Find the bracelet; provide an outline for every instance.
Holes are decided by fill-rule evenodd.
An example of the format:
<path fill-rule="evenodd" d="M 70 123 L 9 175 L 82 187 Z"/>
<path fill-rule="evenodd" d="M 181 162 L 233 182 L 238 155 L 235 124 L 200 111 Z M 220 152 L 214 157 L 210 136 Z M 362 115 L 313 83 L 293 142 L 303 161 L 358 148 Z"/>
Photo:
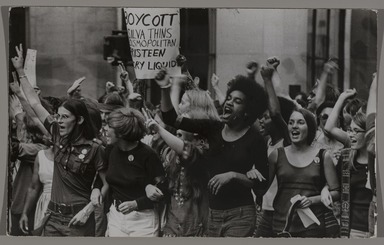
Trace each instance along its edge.
<path fill-rule="evenodd" d="M 20 79 L 28 77 L 25 75 L 21 75 L 23 76 L 19 76 L 19 80 Z"/>

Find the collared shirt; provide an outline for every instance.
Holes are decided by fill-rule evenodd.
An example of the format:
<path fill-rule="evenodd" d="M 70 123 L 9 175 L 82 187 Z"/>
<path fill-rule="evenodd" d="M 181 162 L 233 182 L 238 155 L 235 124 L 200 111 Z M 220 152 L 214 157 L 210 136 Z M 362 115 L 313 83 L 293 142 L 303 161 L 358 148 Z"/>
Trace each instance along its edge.
<path fill-rule="evenodd" d="M 104 151 L 103 147 L 98 141 L 81 138 L 75 142 L 64 142 L 59 133 L 59 125 L 52 116 L 48 116 L 44 123 L 44 126 L 51 131 L 54 144 L 54 171 L 53 176 L 51 200 L 57 203 L 71 204 L 88 203 L 90 199 L 91 189 L 92 183 L 96 172 L 106 168 L 104 161 Z"/>

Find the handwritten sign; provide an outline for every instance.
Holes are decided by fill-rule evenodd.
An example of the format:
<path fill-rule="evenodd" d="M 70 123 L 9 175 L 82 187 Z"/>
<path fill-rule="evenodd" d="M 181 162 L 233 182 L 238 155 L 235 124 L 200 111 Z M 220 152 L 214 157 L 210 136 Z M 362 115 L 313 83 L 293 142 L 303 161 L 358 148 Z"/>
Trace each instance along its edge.
<path fill-rule="evenodd" d="M 37 86 L 36 85 L 36 62 L 37 50 L 32 49 L 28 49 L 27 52 L 25 60 L 24 69 L 25 75 L 27 76 L 28 80 L 33 87 Z"/>
<path fill-rule="evenodd" d="M 125 8 L 124 12 L 131 54 L 137 79 L 153 79 L 161 68 L 165 67 L 170 75 L 180 75 L 181 73 L 180 67 L 177 66 L 176 58 L 179 53 L 180 33 L 180 20 L 179 9 L 159 8 L 160 9 L 137 8 Z"/>

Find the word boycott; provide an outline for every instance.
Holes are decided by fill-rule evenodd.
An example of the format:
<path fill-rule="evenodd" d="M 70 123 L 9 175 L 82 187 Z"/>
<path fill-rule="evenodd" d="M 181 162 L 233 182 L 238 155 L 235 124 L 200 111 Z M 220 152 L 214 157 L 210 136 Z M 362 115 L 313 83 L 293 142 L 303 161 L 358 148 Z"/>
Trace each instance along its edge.
<path fill-rule="evenodd" d="M 167 25 L 172 26 L 174 17 L 176 15 L 178 15 L 178 13 L 166 14 L 161 14 L 152 16 L 151 14 L 142 13 L 141 15 L 126 12 L 126 23 L 129 25 L 140 25 L 149 26 L 151 25 L 156 27 L 158 26 L 162 26 Z"/>

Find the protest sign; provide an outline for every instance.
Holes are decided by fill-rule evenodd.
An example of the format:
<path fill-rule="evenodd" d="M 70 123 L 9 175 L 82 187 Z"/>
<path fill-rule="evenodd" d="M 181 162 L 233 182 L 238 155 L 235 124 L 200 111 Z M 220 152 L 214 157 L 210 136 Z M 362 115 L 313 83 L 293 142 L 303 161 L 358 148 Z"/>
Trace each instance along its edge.
<path fill-rule="evenodd" d="M 36 85 L 36 62 L 37 50 L 32 49 L 28 49 L 27 52 L 25 60 L 24 69 L 25 75 L 27 76 L 28 80 L 33 87 L 37 86 Z"/>
<path fill-rule="evenodd" d="M 170 75 L 181 75 L 181 69 L 177 65 L 176 58 L 179 53 L 180 33 L 180 20 L 179 9 L 160 8 L 156 9 L 132 8 L 125 8 L 124 12 L 131 54 L 137 79 L 153 79 L 161 68 L 165 67 Z"/>

